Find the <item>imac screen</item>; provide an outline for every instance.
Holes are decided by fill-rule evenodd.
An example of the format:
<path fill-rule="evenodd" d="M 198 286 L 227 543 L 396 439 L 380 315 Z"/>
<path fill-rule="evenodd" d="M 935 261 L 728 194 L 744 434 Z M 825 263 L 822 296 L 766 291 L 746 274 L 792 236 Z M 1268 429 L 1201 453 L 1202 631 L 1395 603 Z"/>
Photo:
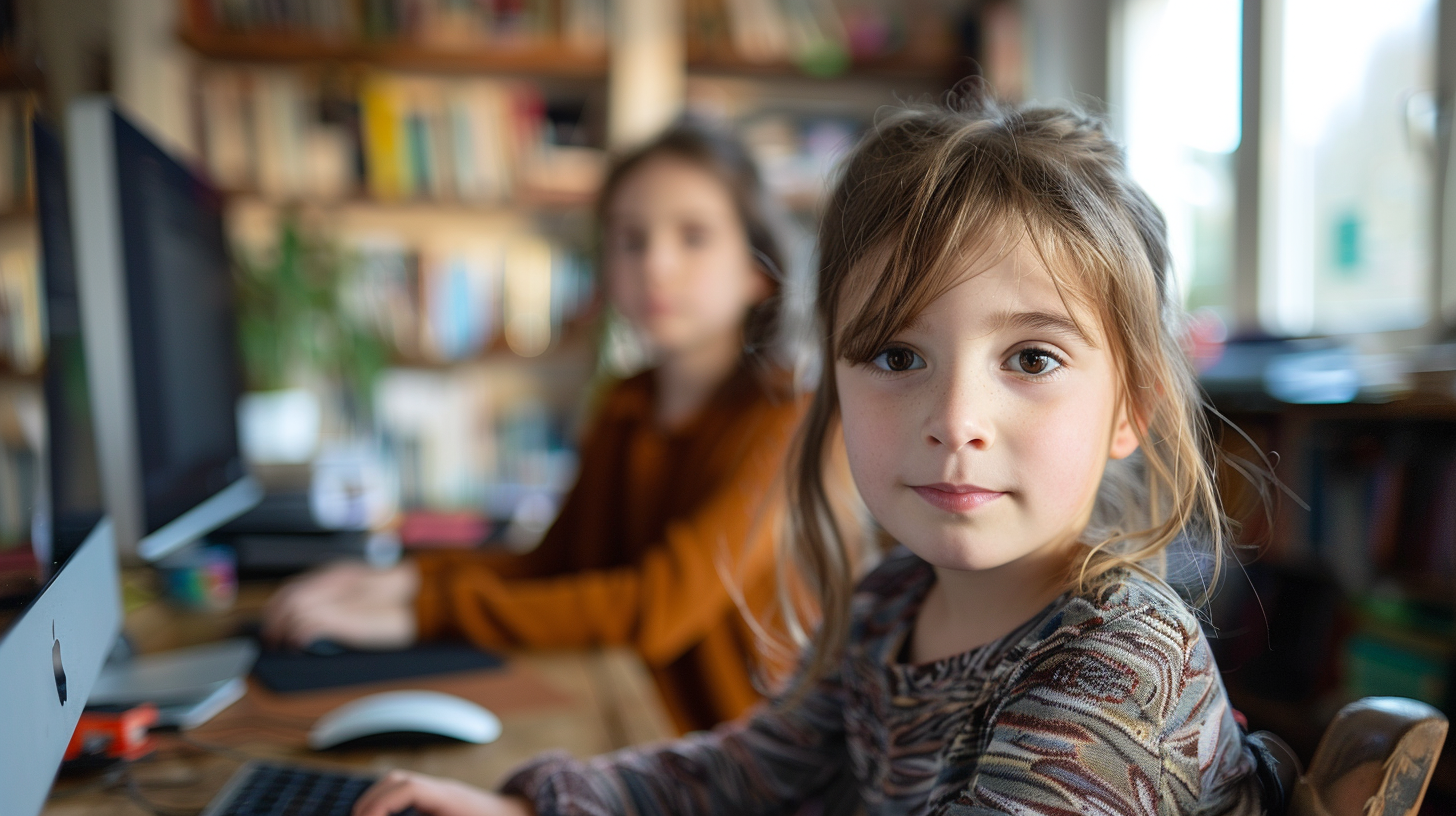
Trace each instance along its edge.
<path fill-rule="evenodd" d="M 127 291 L 145 511 L 143 534 L 150 534 L 242 477 L 244 468 L 237 435 L 236 407 L 241 391 L 241 368 L 237 350 L 232 280 L 219 195 L 120 117 L 114 116 L 118 181 L 127 273 Z"/>

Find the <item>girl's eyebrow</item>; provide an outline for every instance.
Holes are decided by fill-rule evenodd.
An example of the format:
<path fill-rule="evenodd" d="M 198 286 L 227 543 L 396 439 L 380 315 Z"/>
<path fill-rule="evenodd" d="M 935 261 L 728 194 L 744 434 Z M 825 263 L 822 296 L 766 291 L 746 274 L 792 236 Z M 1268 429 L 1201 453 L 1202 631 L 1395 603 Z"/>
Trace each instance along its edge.
<path fill-rule="evenodd" d="M 1000 329 L 1013 328 L 1036 332 L 1048 332 L 1062 335 L 1079 342 L 1091 348 L 1097 347 L 1074 321 L 1065 315 L 1044 311 L 1022 311 L 1020 312 L 1002 312 L 992 316 L 990 324 Z"/>

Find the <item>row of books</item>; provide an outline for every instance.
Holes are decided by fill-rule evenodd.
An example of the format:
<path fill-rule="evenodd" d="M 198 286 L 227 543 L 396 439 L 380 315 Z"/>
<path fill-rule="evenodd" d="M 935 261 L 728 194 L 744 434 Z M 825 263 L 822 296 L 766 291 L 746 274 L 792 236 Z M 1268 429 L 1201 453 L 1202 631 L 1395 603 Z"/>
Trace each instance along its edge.
<path fill-rule="evenodd" d="M 944 8 L 927 3 L 865 0 L 687 0 L 688 37 L 709 57 L 727 52 L 747 62 L 764 64 L 793 62 L 809 74 L 832 76 L 848 69 L 853 63 L 898 58 L 917 65 L 945 66 L 956 50 L 955 25 Z"/>
<path fill-rule="evenodd" d="M 1390 425 L 1379 430 L 1356 428 L 1319 434 L 1310 444 L 1306 456 L 1307 481 L 1302 490 L 1310 506 L 1306 532 L 1310 552 L 1348 592 L 1358 595 L 1370 589 L 1382 576 L 1397 575 L 1428 586 L 1456 583 L 1456 432 L 1442 423 L 1421 422 Z"/>
<path fill-rule="evenodd" d="M 564 327 L 584 314 L 594 302 L 594 278 L 589 265 L 579 254 L 534 235 L 474 239 L 470 244 L 448 250 L 426 250 L 386 237 L 359 241 L 360 266 L 357 278 L 347 289 L 348 307 L 392 346 L 400 359 L 444 363 L 473 359 L 500 342 L 520 357 L 533 357 L 547 350 L 562 334 Z"/>
<path fill-rule="evenodd" d="M 349 88 L 311 79 L 300 72 L 284 69 L 214 68 L 200 79 L 200 112 L 206 164 L 214 180 L 224 189 L 254 191 L 273 197 L 324 201 L 365 196 L 380 201 L 429 200 L 491 205 L 509 201 L 524 187 L 548 197 L 584 200 L 593 195 L 604 168 L 604 155 L 590 148 L 554 144 L 555 130 L 547 120 L 544 100 L 532 84 L 481 79 L 448 79 L 371 72 Z"/>
<path fill-rule="evenodd" d="M 44 354 L 44 342 L 41 313 L 41 298 L 37 256 L 33 248 L 15 247 L 0 252 L 0 365 L 21 373 L 31 373 L 39 370 Z"/>
<path fill-rule="evenodd" d="M 791 116 L 779 113 L 763 113 L 746 118 L 738 124 L 738 130 L 755 159 L 768 187 L 777 200 L 794 209 L 813 211 L 828 193 L 839 161 L 854 145 L 864 130 L 864 124 L 849 117 L 817 116 Z M 710 116 L 720 115 L 713 111 L 703 111 Z"/>
<path fill-rule="evenodd" d="M 39 501 L 41 469 L 36 447 L 40 441 L 31 437 L 38 429 L 24 427 L 38 423 L 41 406 L 38 393 L 22 394 L 15 389 L 0 389 L 0 555 L 22 544 L 29 542 L 33 511 Z"/>
<path fill-rule="evenodd" d="M 463 49 L 487 44 L 528 46 L 543 42 L 561 41 L 582 52 L 600 51 L 607 46 L 607 0 L 397 0 L 192 0 L 189 10 L 192 24 L 206 30 L 223 30 L 236 33 L 266 33 L 287 32 L 328 41 L 366 41 L 409 42 L 434 48 Z"/>
<path fill-rule="evenodd" d="M 575 477 L 575 455 L 566 442 L 565 423 L 529 390 L 521 391 L 518 382 L 480 366 L 464 366 L 445 370 L 395 369 L 386 372 L 376 387 L 377 416 L 383 438 L 398 471 L 401 505 L 406 508 L 455 509 L 482 512 L 495 519 L 510 519 L 522 510 L 541 516 L 555 511 L 532 511 L 531 504 L 554 503 Z"/>

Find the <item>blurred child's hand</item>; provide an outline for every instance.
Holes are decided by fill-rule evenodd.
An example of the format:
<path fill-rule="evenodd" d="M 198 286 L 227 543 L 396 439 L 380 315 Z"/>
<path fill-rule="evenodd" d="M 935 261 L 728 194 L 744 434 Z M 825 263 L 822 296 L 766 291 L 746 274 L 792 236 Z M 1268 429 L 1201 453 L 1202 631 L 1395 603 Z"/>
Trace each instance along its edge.
<path fill-rule="evenodd" d="M 318 640 L 331 640 L 348 647 L 386 649 L 408 647 L 416 638 L 414 600 L 419 588 L 420 575 L 413 563 L 407 561 L 388 569 L 377 569 L 361 563 L 347 563 L 328 566 L 289 581 L 268 602 L 263 611 L 263 638 L 273 645 L 303 648 Z"/>
<path fill-rule="evenodd" d="M 503 797 L 456 781 L 396 770 L 392 771 L 365 792 L 355 804 L 352 816 L 388 816 L 412 807 L 426 816 L 534 816 L 534 809 L 526 800 L 516 797 Z"/>

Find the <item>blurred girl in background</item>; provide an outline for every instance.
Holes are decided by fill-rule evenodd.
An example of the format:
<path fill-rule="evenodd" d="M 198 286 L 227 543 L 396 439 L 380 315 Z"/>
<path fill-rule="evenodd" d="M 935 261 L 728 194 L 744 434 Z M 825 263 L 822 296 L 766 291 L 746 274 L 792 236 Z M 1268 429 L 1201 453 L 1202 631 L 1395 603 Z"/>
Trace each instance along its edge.
<path fill-rule="evenodd" d="M 679 730 L 703 729 L 736 717 L 757 701 L 755 629 L 742 612 L 764 619 L 776 605 L 774 537 L 781 525 L 784 457 L 805 404 L 795 398 L 786 359 L 773 353 L 782 330 L 784 250 L 759 173 L 742 145 L 726 136 L 688 122 L 618 161 L 607 177 L 598 206 L 607 298 L 646 343 L 657 366 L 617 385 L 606 395 L 580 447 L 580 475 L 539 547 L 525 555 L 425 554 L 387 570 L 341 564 L 297 579 L 278 592 L 265 610 L 265 637 L 299 647 L 324 639 L 355 647 L 404 647 L 418 640 L 462 637 L 489 648 L 579 648 L 615 644 L 631 645 L 645 660 Z"/>

